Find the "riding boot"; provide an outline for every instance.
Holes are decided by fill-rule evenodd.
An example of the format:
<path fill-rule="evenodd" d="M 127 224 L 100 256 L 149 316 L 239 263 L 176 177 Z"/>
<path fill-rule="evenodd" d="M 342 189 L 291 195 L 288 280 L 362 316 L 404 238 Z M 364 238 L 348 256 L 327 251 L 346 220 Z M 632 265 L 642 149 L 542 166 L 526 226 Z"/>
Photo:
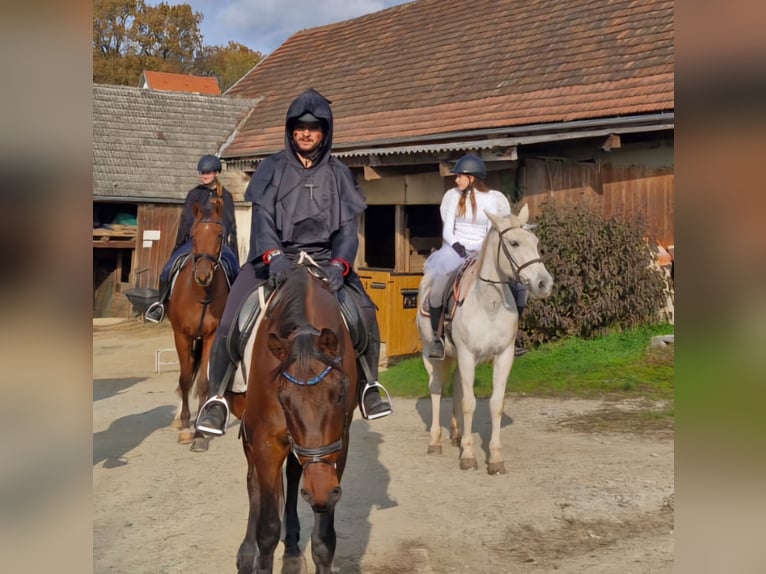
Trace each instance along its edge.
<path fill-rule="evenodd" d="M 374 307 L 363 307 L 359 310 L 363 313 L 368 337 L 367 346 L 364 352 L 359 358 L 360 375 L 359 388 L 359 402 L 360 410 L 364 418 L 368 420 L 373 420 L 387 416 L 393 413 L 390 397 L 387 391 L 378 381 L 380 350 L 380 337 Z M 381 395 L 381 389 L 385 395 L 385 399 Z"/>
<path fill-rule="evenodd" d="M 528 293 L 526 286 L 521 283 L 513 283 L 512 281 L 509 285 L 515 300 L 518 318 L 518 329 L 520 332 L 521 318 L 527 303 Z M 527 354 L 528 350 L 522 346 L 517 334 L 516 343 L 514 351 L 514 355 L 517 357 Z"/>
<path fill-rule="evenodd" d="M 440 360 L 445 358 L 445 350 L 442 336 L 443 332 L 443 324 L 440 320 L 442 313 L 442 306 L 436 307 L 429 306 L 430 320 L 433 334 L 433 338 L 428 351 L 428 358 Z"/>
<path fill-rule="evenodd" d="M 228 425 L 230 414 L 229 407 L 224 395 L 232 383 L 236 370 L 236 364 L 231 358 L 227 346 L 228 337 L 216 335 L 211 351 L 209 362 L 209 398 L 200 408 L 195 425 L 196 429 L 204 434 L 219 436 L 224 434 Z"/>
<path fill-rule="evenodd" d="M 514 355 L 515 357 L 519 357 L 527 353 L 529 349 L 527 349 L 522 345 L 517 332 L 517 336 L 515 344 Z M 520 329 L 520 325 L 521 317 L 525 308 L 524 306 L 517 307 L 519 324 L 519 331 Z"/>
<path fill-rule="evenodd" d="M 150 305 L 144 315 L 145 320 L 154 323 L 159 323 L 165 318 L 165 313 L 164 302 L 166 301 L 170 288 L 170 281 L 166 279 L 160 278 L 158 300 Z"/>

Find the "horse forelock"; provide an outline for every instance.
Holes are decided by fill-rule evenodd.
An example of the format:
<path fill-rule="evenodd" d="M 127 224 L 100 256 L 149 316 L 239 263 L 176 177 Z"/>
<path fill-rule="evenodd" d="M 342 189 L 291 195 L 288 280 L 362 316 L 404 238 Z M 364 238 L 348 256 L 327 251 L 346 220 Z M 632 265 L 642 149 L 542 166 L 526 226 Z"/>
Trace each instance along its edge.
<path fill-rule="evenodd" d="M 304 379 L 311 370 L 313 361 L 318 361 L 328 366 L 340 368 L 339 359 L 321 352 L 317 345 L 317 339 L 324 328 L 329 328 L 342 341 L 339 319 L 333 321 L 334 316 L 326 312 L 333 307 L 329 303 L 328 297 L 335 301 L 335 296 L 319 286 L 304 266 L 297 266 L 291 269 L 285 282 L 278 293 L 278 297 L 272 313 L 272 320 L 276 321 L 272 329 L 280 338 L 290 341 L 288 353 L 277 369 L 280 373 L 295 365 L 295 376 Z M 343 355 L 345 347 L 341 342 L 339 355 Z"/>

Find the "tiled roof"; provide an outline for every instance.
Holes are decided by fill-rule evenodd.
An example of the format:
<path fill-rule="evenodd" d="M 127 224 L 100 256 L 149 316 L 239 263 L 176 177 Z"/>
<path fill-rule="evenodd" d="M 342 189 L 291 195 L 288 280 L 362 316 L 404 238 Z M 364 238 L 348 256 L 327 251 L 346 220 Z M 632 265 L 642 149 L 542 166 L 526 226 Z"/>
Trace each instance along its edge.
<path fill-rule="evenodd" d="M 670 111 L 674 109 L 674 29 L 672 0 L 563 0 L 418 0 L 358 18 L 298 32 L 235 84 L 227 93 L 264 99 L 223 153 L 223 157 L 259 156 L 282 148 L 285 114 L 290 101 L 305 88 L 314 87 L 333 102 L 335 121 L 334 147 L 361 147 L 442 133 L 532 125 Z"/>
<path fill-rule="evenodd" d="M 221 93 L 217 78 L 213 77 L 207 77 L 170 73 L 150 71 L 144 71 L 143 75 L 142 88 L 144 83 L 146 88 L 157 91 L 169 91 L 195 93 L 210 95 L 218 95 Z"/>
<path fill-rule="evenodd" d="M 93 195 L 102 199 L 138 199 L 165 201 L 183 201 L 188 190 L 198 183 L 196 165 L 201 156 L 209 153 L 216 154 L 226 140 L 258 101 L 236 97 L 199 95 L 185 93 L 157 92 L 122 86 L 93 85 Z"/>

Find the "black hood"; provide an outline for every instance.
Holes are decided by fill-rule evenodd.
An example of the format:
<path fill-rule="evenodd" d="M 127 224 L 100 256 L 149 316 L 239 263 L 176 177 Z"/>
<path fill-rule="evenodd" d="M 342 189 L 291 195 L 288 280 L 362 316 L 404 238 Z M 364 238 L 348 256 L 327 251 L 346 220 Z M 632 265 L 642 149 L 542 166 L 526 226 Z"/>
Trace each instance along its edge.
<path fill-rule="evenodd" d="M 285 148 L 293 151 L 293 155 L 297 154 L 293 139 L 293 128 L 299 117 L 308 112 L 317 117 L 323 125 L 324 136 L 314 160 L 317 164 L 328 155 L 332 146 L 333 121 L 330 101 L 314 89 L 309 89 L 296 97 L 288 108 L 285 129 Z"/>

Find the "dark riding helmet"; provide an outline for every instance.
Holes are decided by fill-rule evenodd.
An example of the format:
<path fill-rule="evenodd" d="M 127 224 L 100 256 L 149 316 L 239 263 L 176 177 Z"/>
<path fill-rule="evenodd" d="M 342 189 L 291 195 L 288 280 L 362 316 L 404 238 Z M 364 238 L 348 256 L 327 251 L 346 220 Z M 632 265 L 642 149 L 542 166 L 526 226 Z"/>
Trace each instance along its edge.
<path fill-rule="evenodd" d="M 452 171 L 455 174 L 466 174 L 473 175 L 482 179 L 486 179 L 487 172 L 485 164 L 478 156 L 469 153 L 460 158 L 456 163 Z"/>
<path fill-rule="evenodd" d="M 222 164 L 220 160 L 217 156 L 208 154 L 203 156 L 199 161 L 197 167 L 198 172 L 202 173 L 209 172 L 222 172 Z"/>

